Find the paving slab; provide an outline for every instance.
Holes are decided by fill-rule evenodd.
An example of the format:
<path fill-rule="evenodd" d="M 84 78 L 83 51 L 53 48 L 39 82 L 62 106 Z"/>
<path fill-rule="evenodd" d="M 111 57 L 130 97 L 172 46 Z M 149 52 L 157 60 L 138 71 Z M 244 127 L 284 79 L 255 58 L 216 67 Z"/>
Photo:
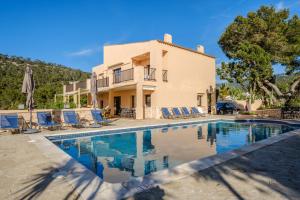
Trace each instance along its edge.
<path fill-rule="evenodd" d="M 233 159 L 221 164 L 201 171 L 193 175 L 170 183 L 157 186 L 149 190 L 137 194 L 127 199 L 212 199 L 216 200 L 231 199 L 249 199 L 253 200 L 262 199 L 280 200 L 285 199 L 300 199 L 300 133 L 289 138 L 246 154 L 241 157 Z"/>
<path fill-rule="evenodd" d="M 273 199 L 300 199 L 300 134 L 280 140 L 277 143 L 263 142 L 269 146 L 258 149 L 252 146 L 247 147 L 255 151 L 245 154 L 241 152 L 242 157 L 237 157 L 233 156 L 232 159 L 213 167 L 207 168 L 191 175 L 185 176 L 169 183 L 164 184 L 160 184 L 150 189 L 142 188 L 143 192 L 133 195 L 128 199 Z M 36 144 L 33 135 L 18 135 L 0 134 L 0 199 L 83 199 L 80 191 L 94 190 L 94 188 L 89 188 L 89 184 L 81 185 L 80 190 L 74 186 L 61 169 L 60 163 L 55 162 L 48 157 L 52 152 L 42 153 Z M 121 119 L 114 122 L 112 126 L 103 127 L 99 130 L 137 126 L 152 125 L 167 123 L 175 123 L 188 120 L 133 120 Z M 64 130 L 62 131 L 45 131 L 36 135 L 72 134 L 75 130 Z M 200 120 L 213 119 L 218 119 L 218 116 L 209 116 Z M 80 132 L 90 131 L 96 129 L 81 129 L 75 131 Z M 99 184 L 104 192 L 109 191 Z M 50 145 L 43 148 L 52 148 Z M 226 119 L 232 119 L 232 117 L 226 117 Z M 76 181 L 76 173 L 73 173 Z M 89 180 L 84 180 L 87 184 Z M 96 193 L 93 197 L 97 198 Z M 77 183 L 83 180 L 78 180 Z"/>

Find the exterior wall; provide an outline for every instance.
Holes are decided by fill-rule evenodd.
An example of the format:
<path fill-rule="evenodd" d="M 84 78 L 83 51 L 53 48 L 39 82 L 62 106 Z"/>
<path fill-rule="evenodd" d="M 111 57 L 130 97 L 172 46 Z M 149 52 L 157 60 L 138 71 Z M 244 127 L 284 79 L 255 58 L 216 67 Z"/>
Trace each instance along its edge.
<path fill-rule="evenodd" d="M 207 110 L 207 96 L 206 92 L 212 87 L 213 90 L 215 90 L 215 59 L 213 58 L 201 55 L 165 44 L 161 44 L 160 47 L 161 51 L 156 54 L 159 54 L 162 50 L 167 51 L 166 56 L 160 58 L 162 59 L 154 62 L 163 63 L 158 71 L 158 75 L 161 76 L 163 70 L 168 70 L 168 82 L 163 82 L 160 76 L 157 87 L 156 105 L 158 108 L 162 107 L 166 107 L 197 106 L 197 93 L 203 93 L 202 102 L 202 106 Z"/>
<path fill-rule="evenodd" d="M 121 107 L 127 108 L 131 106 L 131 96 L 136 95 L 136 106 L 137 118 L 161 118 L 161 107 L 180 107 L 184 106 L 188 107 L 197 106 L 197 94 L 202 94 L 202 107 L 206 110 L 208 105 L 207 98 L 207 91 L 211 90 L 215 92 L 215 79 L 216 75 L 215 68 L 215 59 L 202 53 L 199 53 L 156 40 L 150 41 L 117 45 L 104 46 L 104 64 L 93 67 L 93 72 L 96 72 L 99 80 L 100 76 L 109 77 L 109 86 L 105 88 L 99 88 L 99 105 L 101 98 L 104 102 L 104 107 L 108 105 L 113 109 L 113 96 L 121 96 Z M 116 84 L 113 83 L 113 70 L 121 67 L 122 71 L 128 69 L 134 69 L 134 79 Z M 156 81 L 150 81 L 144 80 L 144 67 L 148 65 L 156 69 L 155 74 Z M 151 93 L 151 108 L 145 107 L 144 97 L 146 93 Z M 164 83 L 162 75 L 163 70 L 167 70 L 168 81 Z M 215 102 L 214 100 L 211 105 L 214 106 Z"/>
<path fill-rule="evenodd" d="M 260 106 L 261 108 L 262 102 L 263 104 L 262 100 L 255 100 L 254 103 L 251 104 L 251 107 L 252 111 L 256 111 Z M 245 100 L 235 100 L 236 103 L 242 106 L 244 107 L 242 108 L 245 108 L 247 104 L 247 101 Z"/>

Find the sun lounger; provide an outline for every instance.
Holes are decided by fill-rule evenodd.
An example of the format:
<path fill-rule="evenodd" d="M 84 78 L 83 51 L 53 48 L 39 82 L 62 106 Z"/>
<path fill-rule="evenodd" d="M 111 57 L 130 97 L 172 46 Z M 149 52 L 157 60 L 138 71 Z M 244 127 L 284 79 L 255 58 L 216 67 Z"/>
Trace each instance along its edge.
<path fill-rule="evenodd" d="M 13 132 L 20 131 L 19 124 L 18 116 L 17 113 L 13 113 L 9 114 L 0 114 L 0 129 L 3 130 L 9 130 Z"/>
<path fill-rule="evenodd" d="M 50 112 L 37 112 L 38 124 L 39 128 L 60 128 L 61 126 L 61 125 L 57 123 L 52 120 L 52 116 Z"/>
<path fill-rule="evenodd" d="M 82 125 L 78 119 L 77 116 L 76 112 L 74 110 L 70 110 L 68 111 L 63 111 L 64 124 L 73 126 L 77 127 L 82 126 Z"/>
<path fill-rule="evenodd" d="M 164 107 L 162 108 L 161 109 L 163 117 L 164 118 L 168 119 L 173 118 L 175 117 L 169 112 L 168 108 Z"/>
<path fill-rule="evenodd" d="M 102 125 L 96 124 L 95 124 L 87 126 L 80 121 L 77 116 L 76 112 L 74 110 L 70 110 L 68 111 L 63 111 L 64 123 L 64 124 L 69 125 L 76 127 L 93 128 L 100 128 L 101 126 Z"/>
<path fill-rule="evenodd" d="M 192 117 L 195 116 L 191 114 L 187 108 L 188 107 L 182 107 L 181 110 L 182 110 L 182 114 L 186 117 Z"/>
<path fill-rule="evenodd" d="M 181 113 L 179 109 L 177 107 L 173 107 L 175 108 L 172 108 L 172 111 L 175 117 L 179 118 L 184 117 Z"/>
<path fill-rule="evenodd" d="M 109 120 L 108 120 L 104 118 L 101 111 L 99 110 L 91 110 L 91 112 L 93 119 L 96 125 L 97 124 L 107 125 L 109 124 L 113 121 Z"/>
<path fill-rule="evenodd" d="M 198 110 L 201 115 L 201 116 L 205 116 L 209 113 L 205 112 L 204 112 L 203 108 L 199 107 L 198 106 Z"/>
<path fill-rule="evenodd" d="M 204 115 L 200 113 L 198 109 L 195 107 L 191 107 L 191 113 L 196 116 L 204 116 Z"/>

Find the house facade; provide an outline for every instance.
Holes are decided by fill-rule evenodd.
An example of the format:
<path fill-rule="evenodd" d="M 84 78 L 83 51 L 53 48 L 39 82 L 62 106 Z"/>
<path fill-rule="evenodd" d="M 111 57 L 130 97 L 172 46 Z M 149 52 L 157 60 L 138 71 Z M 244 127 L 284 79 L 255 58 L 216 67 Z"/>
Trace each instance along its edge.
<path fill-rule="evenodd" d="M 204 47 L 199 45 L 196 50 L 189 49 L 172 43 L 172 36 L 165 33 L 163 41 L 159 40 L 153 40 L 126 44 L 108 45 L 104 46 L 103 64 L 93 67 L 92 72 L 97 74 L 98 100 L 98 105 L 100 108 L 109 107 L 112 115 L 119 115 L 125 112 L 131 113 L 136 119 L 155 118 L 161 118 L 161 107 L 190 107 L 195 106 L 202 107 L 207 111 L 209 106 L 213 112 L 215 105 L 215 80 L 216 76 L 215 61 L 214 57 L 204 53 Z M 75 82 L 64 86 L 64 99 L 66 102 L 71 94 L 76 101 L 78 103 L 80 95 L 87 95 L 90 100 L 89 89 L 89 80 L 81 82 Z"/>

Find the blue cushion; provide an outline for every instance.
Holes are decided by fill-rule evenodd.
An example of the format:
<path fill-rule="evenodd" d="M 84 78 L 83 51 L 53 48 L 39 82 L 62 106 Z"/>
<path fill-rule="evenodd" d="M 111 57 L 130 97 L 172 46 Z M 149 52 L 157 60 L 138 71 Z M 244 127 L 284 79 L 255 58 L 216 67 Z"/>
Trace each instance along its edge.
<path fill-rule="evenodd" d="M 190 115 L 190 114 L 187 108 L 186 107 L 182 107 L 183 114 L 186 115 Z"/>
<path fill-rule="evenodd" d="M 44 126 L 54 126 L 58 124 L 52 121 L 52 117 L 50 112 L 37 112 L 38 122 L 39 125 Z"/>
<path fill-rule="evenodd" d="M 192 109 L 192 113 L 195 114 L 200 114 L 199 110 L 197 108 L 193 107 L 190 109 Z"/>
<path fill-rule="evenodd" d="M 75 111 L 63 111 L 64 120 L 66 124 L 70 124 L 75 125 L 79 124 Z"/>
<path fill-rule="evenodd" d="M 18 117 L 17 113 L 14 113 L 10 114 L 1 114 L 0 117 L 0 128 L 3 129 L 17 129 L 19 127 L 18 124 Z"/>
<path fill-rule="evenodd" d="M 104 118 L 101 111 L 99 110 L 91 110 L 92 115 L 93 119 L 96 123 L 109 123 L 112 121 L 108 120 L 104 119 Z"/>
<path fill-rule="evenodd" d="M 177 116 L 180 116 L 181 114 L 178 108 L 177 109 L 176 107 L 172 109 L 173 113 Z"/>
<path fill-rule="evenodd" d="M 168 118 L 172 116 L 171 115 L 168 109 L 164 107 L 162 109 L 162 113 L 164 117 L 164 118 Z"/>

